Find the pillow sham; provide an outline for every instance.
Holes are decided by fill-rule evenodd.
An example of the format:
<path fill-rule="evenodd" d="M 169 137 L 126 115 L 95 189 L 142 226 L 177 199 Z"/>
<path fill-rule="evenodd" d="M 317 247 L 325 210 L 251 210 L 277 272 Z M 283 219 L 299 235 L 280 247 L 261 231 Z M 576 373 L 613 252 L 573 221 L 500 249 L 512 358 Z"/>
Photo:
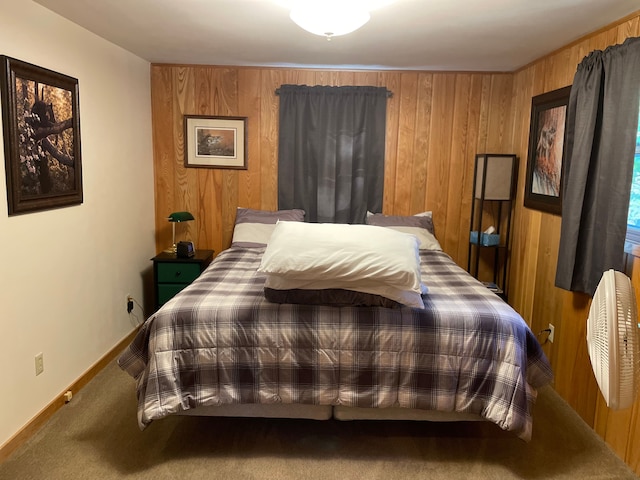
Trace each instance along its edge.
<path fill-rule="evenodd" d="M 300 285 L 295 281 L 292 281 L 292 288 L 282 289 L 276 289 L 265 286 L 264 290 L 266 299 L 273 303 L 301 304 L 306 305 L 325 305 L 343 307 L 378 306 L 389 308 L 396 308 L 400 306 L 398 302 L 379 295 L 344 289 L 331 288 L 323 289 L 308 289 L 296 288 Z"/>
<path fill-rule="evenodd" d="M 243 247 L 262 247 L 267 244 L 278 220 L 282 220 L 298 222 L 304 221 L 305 211 L 299 209 L 268 211 L 237 207 L 237 211 L 232 240 L 232 246 Z"/>
<path fill-rule="evenodd" d="M 374 225 L 388 228 L 405 233 L 411 234 L 416 236 L 420 242 L 419 249 L 424 250 L 442 250 L 441 246 L 435 236 L 431 212 L 424 212 L 411 216 L 401 216 L 385 215 L 378 213 L 367 215 L 366 222 L 369 225 Z"/>
<path fill-rule="evenodd" d="M 421 296 L 427 290 L 421 282 L 418 242 L 415 236 L 381 227 L 368 225 L 320 224 L 279 221 L 272 234 L 258 270 L 267 274 L 265 287 L 282 290 L 295 288 L 302 289 L 343 289 L 383 296 L 402 304 L 418 308 L 425 308 Z"/>
<path fill-rule="evenodd" d="M 422 217 L 426 216 L 427 217 L 432 218 L 433 214 L 432 215 L 432 211 L 423 211 L 425 212 L 418 213 L 413 215 L 413 216 Z M 381 213 L 375 213 L 368 211 L 367 212 L 367 217 L 374 215 L 381 215 Z"/>
<path fill-rule="evenodd" d="M 420 294 L 413 291 L 394 287 L 383 282 L 367 281 L 353 282 L 355 281 L 320 280 L 314 281 L 286 278 L 280 275 L 267 274 L 265 285 L 265 298 L 275 303 L 306 303 L 300 294 L 296 294 L 295 290 L 303 290 L 314 296 L 317 292 L 319 296 L 312 304 L 320 304 L 338 306 L 347 306 L 342 298 L 331 298 L 328 290 L 335 291 L 339 290 L 353 295 L 349 302 L 349 306 L 383 306 L 387 307 L 402 305 L 423 309 L 424 305 L 421 294 L 427 293 L 427 288 L 422 285 Z M 293 301 L 277 301 L 275 291 L 277 291 L 280 298 L 284 298 L 285 294 Z M 389 302 L 383 303 L 375 297 L 382 297 Z"/>

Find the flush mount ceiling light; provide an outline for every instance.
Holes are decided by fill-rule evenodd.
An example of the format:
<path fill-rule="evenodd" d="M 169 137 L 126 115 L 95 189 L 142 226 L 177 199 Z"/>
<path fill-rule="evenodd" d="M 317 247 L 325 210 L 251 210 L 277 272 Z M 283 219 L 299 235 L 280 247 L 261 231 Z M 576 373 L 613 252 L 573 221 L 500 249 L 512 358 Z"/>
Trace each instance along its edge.
<path fill-rule="evenodd" d="M 290 18 L 303 29 L 320 36 L 326 36 L 328 40 L 335 36 L 345 35 L 358 29 L 367 23 L 370 18 L 370 11 L 392 2 L 394 0 L 299 0 L 290 2 Z"/>

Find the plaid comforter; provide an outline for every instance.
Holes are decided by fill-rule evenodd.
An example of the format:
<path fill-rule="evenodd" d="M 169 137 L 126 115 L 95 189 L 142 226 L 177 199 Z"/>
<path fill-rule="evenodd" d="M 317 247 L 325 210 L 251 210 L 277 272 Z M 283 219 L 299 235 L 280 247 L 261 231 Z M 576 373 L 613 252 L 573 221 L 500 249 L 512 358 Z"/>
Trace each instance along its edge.
<path fill-rule="evenodd" d="M 399 407 L 475 413 L 528 441 L 531 435 L 531 414 L 537 388 L 552 380 L 551 368 L 537 340 L 521 317 L 508 305 L 459 267 L 443 252 L 421 251 L 422 276 L 430 291 L 423 296 L 426 309 L 403 308 L 314 306 L 270 303 L 264 297 L 264 275 L 256 271 L 265 248 L 231 248 L 221 253 L 199 278 L 172 299 L 144 323 L 133 342 L 120 356 L 117 363 L 137 381 L 138 421 L 141 428 L 162 417 L 195 407 L 239 403 L 294 403 L 382 408 Z"/>

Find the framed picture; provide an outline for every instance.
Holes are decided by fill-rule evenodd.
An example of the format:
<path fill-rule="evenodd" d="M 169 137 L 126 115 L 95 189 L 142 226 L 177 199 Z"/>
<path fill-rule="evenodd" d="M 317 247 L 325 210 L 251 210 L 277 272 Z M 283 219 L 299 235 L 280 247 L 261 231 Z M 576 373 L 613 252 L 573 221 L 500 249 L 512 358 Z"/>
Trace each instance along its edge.
<path fill-rule="evenodd" d="M 2 99 L 2 114 L 8 208 L 9 215 L 14 215 L 80 204 L 83 200 L 78 89 L 78 80 L 74 78 L 6 56 L 0 56 L 0 92 Z"/>
<path fill-rule="evenodd" d="M 185 167 L 194 167 L 240 169 L 247 169 L 247 156 L 246 117 L 203 116 L 190 115 L 184 117 L 185 139 Z"/>
<path fill-rule="evenodd" d="M 560 215 L 562 196 L 561 181 L 564 162 L 564 146 L 566 118 L 571 86 L 569 86 L 533 97 L 532 102 L 527 171 L 524 199 L 525 207 Z"/>

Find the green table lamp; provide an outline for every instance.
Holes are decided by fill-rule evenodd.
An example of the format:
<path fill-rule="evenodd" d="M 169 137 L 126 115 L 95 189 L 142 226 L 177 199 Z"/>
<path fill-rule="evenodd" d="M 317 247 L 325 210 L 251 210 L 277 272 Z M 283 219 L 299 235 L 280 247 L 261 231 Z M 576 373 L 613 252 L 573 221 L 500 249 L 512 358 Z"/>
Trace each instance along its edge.
<path fill-rule="evenodd" d="M 181 212 L 175 212 L 171 213 L 168 217 L 168 221 L 172 223 L 172 247 L 165 251 L 172 253 L 176 253 L 176 249 L 175 228 L 176 223 L 184 222 L 194 220 L 193 215 L 189 212 L 183 211 Z"/>

